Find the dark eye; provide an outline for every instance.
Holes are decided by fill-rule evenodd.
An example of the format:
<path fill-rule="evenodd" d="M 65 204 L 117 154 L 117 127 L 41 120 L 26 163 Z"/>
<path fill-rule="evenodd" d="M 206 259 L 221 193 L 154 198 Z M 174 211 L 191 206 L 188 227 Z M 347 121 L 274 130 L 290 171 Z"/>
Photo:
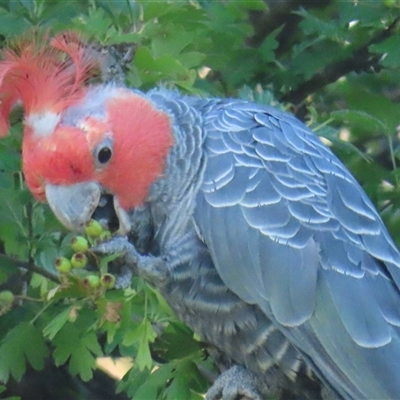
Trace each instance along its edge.
<path fill-rule="evenodd" d="M 100 149 L 99 150 L 97 156 L 98 161 L 100 164 L 104 164 L 108 162 L 111 159 L 112 155 L 112 151 L 110 147 L 106 146 L 105 146 Z"/>
<path fill-rule="evenodd" d="M 102 168 L 104 166 L 109 162 L 113 155 L 113 144 L 111 138 L 107 138 L 97 145 L 93 152 L 94 161 L 98 168 Z"/>

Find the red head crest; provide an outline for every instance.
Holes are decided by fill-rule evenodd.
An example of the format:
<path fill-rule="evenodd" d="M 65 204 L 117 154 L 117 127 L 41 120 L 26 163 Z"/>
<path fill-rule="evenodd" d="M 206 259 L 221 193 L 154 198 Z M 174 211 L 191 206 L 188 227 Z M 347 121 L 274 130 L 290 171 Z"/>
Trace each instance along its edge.
<path fill-rule="evenodd" d="M 75 33 L 67 32 L 57 36 L 50 41 L 48 36 L 25 39 L 21 40 L 14 45 L 12 50 L 8 49 L 3 51 L 0 66 L 0 136 L 6 136 L 9 126 L 8 120 L 11 109 L 18 101 L 22 102 L 25 112 L 25 116 L 47 112 L 59 113 L 70 105 L 78 100 L 82 95 L 83 84 L 96 64 L 96 60 L 89 53 L 80 38 Z"/>

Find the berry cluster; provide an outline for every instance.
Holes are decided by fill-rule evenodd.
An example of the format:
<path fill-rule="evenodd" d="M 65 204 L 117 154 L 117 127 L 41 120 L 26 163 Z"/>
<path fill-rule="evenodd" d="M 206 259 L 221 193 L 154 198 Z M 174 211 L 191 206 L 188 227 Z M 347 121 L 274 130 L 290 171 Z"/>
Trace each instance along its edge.
<path fill-rule="evenodd" d="M 85 227 L 85 233 L 86 237 L 82 236 L 74 236 L 69 244 L 74 253 L 70 258 L 62 256 L 57 258 L 55 261 L 55 267 L 59 272 L 61 277 L 72 274 L 74 275 L 78 275 L 77 271 L 84 268 L 88 265 L 89 260 L 94 261 L 94 264 L 100 264 L 98 257 L 93 255 L 89 249 L 91 245 L 101 241 L 110 239 L 111 235 L 110 231 L 104 230 L 98 221 L 92 219 Z M 115 277 L 111 274 L 107 272 L 98 270 L 98 272 L 89 274 L 81 277 L 81 282 L 84 287 L 89 290 L 108 289 L 112 289 L 115 284 Z"/>

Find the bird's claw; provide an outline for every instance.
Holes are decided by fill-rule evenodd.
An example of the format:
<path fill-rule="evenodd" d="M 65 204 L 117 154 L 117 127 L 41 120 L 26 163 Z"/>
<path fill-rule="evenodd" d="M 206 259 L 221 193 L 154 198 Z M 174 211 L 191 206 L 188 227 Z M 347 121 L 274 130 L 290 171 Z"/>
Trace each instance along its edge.
<path fill-rule="evenodd" d="M 124 289 L 130 286 L 132 279 L 134 270 L 136 269 L 136 265 L 138 261 L 139 256 L 134 246 L 130 243 L 126 237 L 119 236 L 97 244 L 91 248 L 92 252 L 99 255 L 104 255 L 115 254 L 120 256 L 119 259 L 122 265 L 119 269 L 116 279 L 115 287 Z"/>
<path fill-rule="evenodd" d="M 124 260 L 127 264 L 136 264 L 138 261 L 139 255 L 134 246 L 134 245 L 129 242 L 127 236 L 116 236 L 110 240 L 100 243 L 92 247 L 91 251 L 95 253 L 104 255 L 109 254 L 119 254 Z"/>
<path fill-rule="evenodd" d="M 117 286 L 119 281 L 126 283 L 128 274 L 123 271 L 128 271 L 130 274 L 129 283 L 133 272 L 138 274 L 149 281 L 162 283 L 167 279 L 168 270 L 165 260 L 161 257 L 156 257 L 149 255 L 142 255 L 138 252 L 133 244 L 129 242 L 128 237 L 118 236 L 108 241 L 100 243 L 90 249 L 95 253 L 104 255 L 107 254 L 116 254 L 120 255 L 120 259 L 124 266 L 122 269 L 123 275 L 117 279 Z M 122 282 L 121 287 L 127 287 Z"/>
<path fill-rule="evenodd" d="M 250 371 L 245 368 L 238 366 L 234 366 L 220 375 L 208 391 L 204 400 L 263 400 L 258 390 L 259 378 Z"/>

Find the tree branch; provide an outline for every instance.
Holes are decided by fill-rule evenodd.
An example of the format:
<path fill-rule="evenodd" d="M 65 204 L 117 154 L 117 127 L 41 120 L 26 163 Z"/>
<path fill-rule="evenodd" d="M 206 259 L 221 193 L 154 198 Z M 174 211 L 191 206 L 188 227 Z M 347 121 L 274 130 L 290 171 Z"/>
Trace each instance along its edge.
<path fill-rule="evenodd" d="M 120 44 L 106 47 L 102 47 L 99 45 L 93 45 L 88 48 L 93 52 L 93 56 L 97 59 L 101 73 L 101 82 L 106 83 L 113 82 L 119 84 L 123 83 L 125 80 L 125 75 L 127 66 L 133 59 L 135 51 L 135 46 L 132 44 Z"/>
<path fill-rule="evenodd" d="M 381 58 L 380 54 L 370 53 L 369 46 L 373 44 L 379 43 L 390 37 L 399 21 L 400 17 L 397 17 L 387 28 L 379 33 L 367 43 L 354 51 L 352 56 L 348 59 L 339 61 L 326 67 L 322 72 L 318 72 L 308 80 L 304 82 L 295 89 L 290 91 L 282 96 L 279 100 L 283 102 L 289 102 L 295 104 L 300 104 L 309 95 L 353 71 L 357 72 L 366 71 L 375 71 L 381 68 L 379 62 Z"/>
<path fill-rule="evenodd" d="M 2 253 L 0 253 L 0 262 L 4 262 L 13 264 L 16 268 L 20 268 L 25 269 L 29 271 L 37 273 L 54 282 L 59 283 L 59 279 L 58 276 L 50 272 L 43 268 L 36 266 L 34 263 L 20 260 Z"/>

